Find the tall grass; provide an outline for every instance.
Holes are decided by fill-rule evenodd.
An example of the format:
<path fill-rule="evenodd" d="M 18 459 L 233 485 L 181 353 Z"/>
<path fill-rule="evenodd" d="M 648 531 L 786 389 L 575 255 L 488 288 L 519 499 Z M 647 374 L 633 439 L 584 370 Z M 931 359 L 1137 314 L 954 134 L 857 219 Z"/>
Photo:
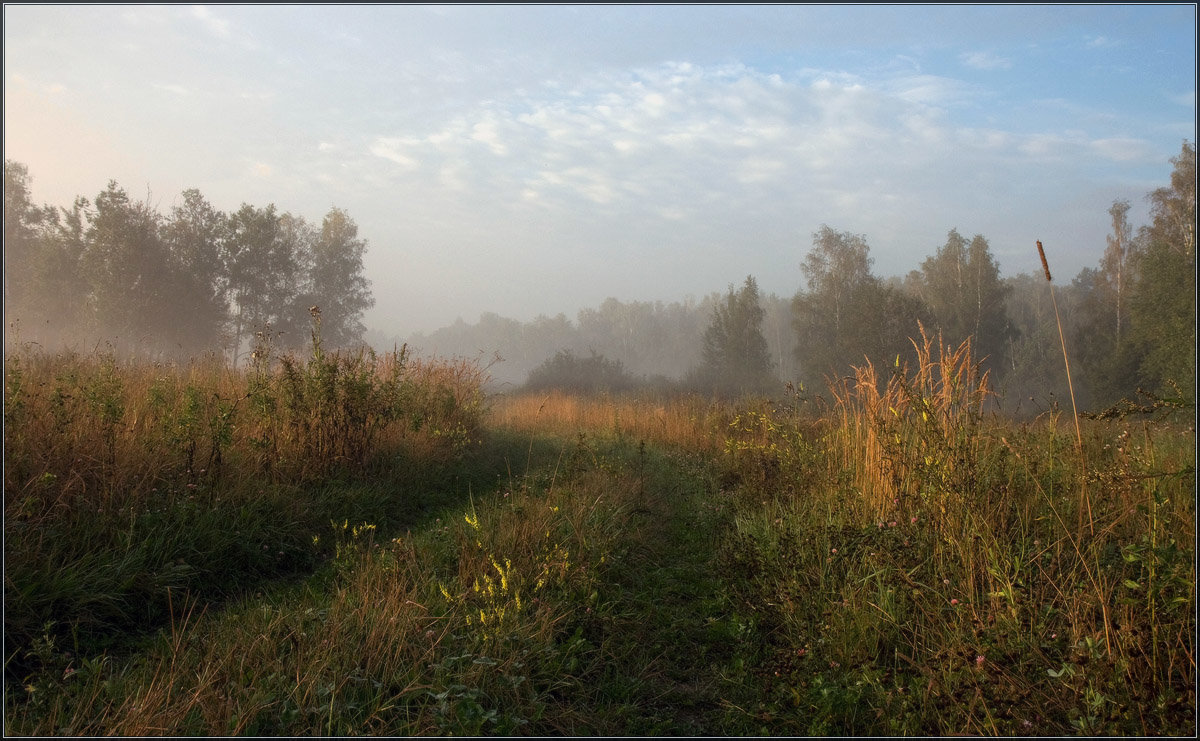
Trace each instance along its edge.
<path fill-rule="evenodd" d="M 49 357 L 25 351 L 6 358 L 6 729 L 23 734 L 320 735 L 710 734 L 721 735 L 1187 735 L 1195 732 L 1195 425 L 1147 415 L 1088 420 L 1073 435 L 1056 411 L 1019 427 L 988 413 L 989 386 L 967 343 L 952 348 L 921 332 L 913 367 L 864 367 L 836 386 L 820 417 L 761 398 L 740 403 L 553 394 L 484 398 L 475 366 L 371 353 L 277 358 L 265 351 L 247 372 L 208 362 L 184 368 L 123 363 L 110 355 Z M 463 496 L 414 519 L 412 501 L 429 495 L 441 471 Z"/>
<path fill-rule="evenodd" d="M 510 430 L 572 437 L 581 432 L 602 434 L 711 451 L 720 450 L 722 432 L 736 412 L 732 405 L 695 395 L 688 395 L 665 399 L 638 396 L 634 394 L 585 396 L 553 391 L 552 392 L 493 396 L 488 420 L 491 425 Z"/>
<path fill-rule="evenodd" d="M 1188 728 L 1195 705 L 1194 433 L 1167 422 L 1097 424 L 1088 431 L 1090 470 L 1084 470 L 1053 415 L 1021 428 L 986 416 L 987 376 L 979 373 L 968 344 L 951 349 L 921 333 L 915 369 L 898 368 L 884 381 L 869 364 L 832 389 L 835 407 L 819 426 L 824 471 L 796 493 L 774 486 L 745 495 L 725 556 L 731 589 L 759 616 L 759 630 L 776 646 L 758 661 L 771 677 L 762 709 L 786 718 L 784 727 L 795 733 L 1156 734 Z M 1084 538 L 1073 524 L 1087 503 L 1077 494 L 1085 478 L 1099 495 L 1092 502 L 1096 536 Z"/>
<path fill-rule="evenodd" d="M 322 352 L 316 331 L 311 356 L 276 355 L 262 334 L 251 369 L 234 369 L 211 357 L 184 366 L 120 359 L 110 352 L 49 354 L 28 348 L 11 350 L 5 357 L 5 622 L 6 680 L 13 681 L 42 661 L 31 649 L 38 641 L 70 645 L 74 653 L 99 650 L 126 633 L 164 624 L 170 613 L 169 594 L 193 593 L 219 599 L 256 580 L 309 569 L 324 555 L 309 542 L 314 531 L 360 505 L 327 497 L 323 483 L 333 478 L 366 480 L 370 472 L 430 470 L 451 462 L 479 440 L 483 411 L 482 372 L 467 362 L 417 361 L 402 350 L 379 357 L 373 352 Z M 372 507 L 379 517 L 403 505 L 372 491 Z"/>
<path fill-rule="evenodd" d="M 421 532 L 388 538 L 373 524 L 341 521 L 319 537 L 329 541 L 334 554 L 316 581 L 241 601 L 211 616 L 189 604 L 176 604 L 170 626 L 134 661 L 73 662 L 68 673 L 47 678 L 25 705 L 10 709 L 10 730 L 33 734 L 202 735 L 457 735 L 588 732 L 588 721 L 563 700 L 589 692 L 588 675 L 600 669 L 595 646 L 585 637 L 602 609 L 597 590 L 631 506 L 630 470 L 567 466 L 556 485 L 535 477 L 513 479 L 494 497 L 457 508 L 457 516 Z"/>

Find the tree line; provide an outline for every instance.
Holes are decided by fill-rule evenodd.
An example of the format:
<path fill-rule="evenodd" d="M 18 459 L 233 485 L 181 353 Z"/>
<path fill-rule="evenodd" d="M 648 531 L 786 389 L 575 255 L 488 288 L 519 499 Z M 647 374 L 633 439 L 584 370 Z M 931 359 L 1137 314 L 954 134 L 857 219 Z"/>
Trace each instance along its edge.
<path fill-rule="evenodd" d="M 722 294 L 676 303 L 607 300 L 599 308 L 582 310 L 573 324 L 565 315 L 539 317 L 528 324 L 486 313 L 475 326 L 464 323 L 408 338 L 415 345 L 450 354 L 498 351 L 509 366 L 498 373 L 514 385 L 525 376 L 532 386 L 619 390 L 637 383 L 724 393 L 754 391 L 777 392 L 783 382 L 794 382 L 814 393 L 822 393 L 827 380 L 847 374 L 868 359 L 880 368 L 911 361 L 918 324 L 953 347 L 968 339 L 1010 411 L 1039 412 L 1069 397 L 1050 285 L 1041 272 L 1002 277 L 986 237 L 949 230 L 945 242 L 905 277 L 876 277 L 866 237 L 821 226 L 800 266 L 805 285 L 790 299 L 761 294 L 753 276 Z M 1170 184 L 1148 193 L 1152 222 L 1135 230 L 1128 221 L 1129 203 L 1118 199 L 1107 212 L 1112 231 L 1098 266 L 1083 269 L 1068 285 L 1054 286 L 1072 366 L 1077 399 L 1085 408 L 1100 409 L 1142 393 L 1194 399 L 1196 334 L 1195 199 L 1195 146 L 1186 140 L 1173 163 Z"/>
<path fill-rule="evenodd" d="M 362 314 L 375 303 L 362 267 L 367 244 L 350 214 L 335 206 L 318 225 L 274 207 L 244 204 L 234 213 L 219 212 L 195 188 L 184 191 L 166 216 L 147 200 L 136 200 L 114 181 L 92 200 L 78 196 L 70 208 L 35 205 L 30 196 L 30 176 L 26 165 L 6 160 L 4 174 L 4 302 L 7 323 L 20 340 L 52 345 L 106 338 L 123 349 L 184 357 L 221 348 L 235 361 L 245 353 L 256 332 L 266 332 L 281 346 L 299 346 L 309 339 L 314 307 L 320 307 L 322 342 L 333 347 L 360 343 L 364 330 Z"/>
<path fill-rule="evenodd" d="M 868 358 L 880 368 L 911 360 L 918 323 L 953 346 L 970 338 L 1007 407 L 1034 412 L 1068 397 L 1051 288 L 1041 273 L 1002 278 L 986 237 L 949 230 L 945 241 L 904 277 L 876 277 L 867 238 L 823 225 L 813 236 L 812 246 L 799 265 L 803 286 L 792 298 L 761 294 L 753 276 L 721 293 L 669 303 L 611 299 L 570 319 L 562 314 L 523 322 L 487 313 L 475 324 L 463 323 L 403 338 L 418 350 L 445 355 L 504 359 L 491 370 L 500 385 L 620 390 L 637 384 L 720 393 L 776 392 L 788 381 L 815 393 Z M 29 196 L 29 173 L 23 165 L 9 161 L 4 170 L 4 301 L 7 322 L 18 321 L 21 338 L 48 343 L 116 335 L 128 343 L 190 354 L 222 347 L 236 360 L 249 346 L 254 333 L 268 327 L 283 345 L 303 345 L 309 335 L 310 307 L 321 307 L 323 341 L 332 346 L 403 341 L 377 332 L 365 333 L 361 315 L 374 303 L 361 261 L 367 246 L 347 212 L 334 207 L 318 227 L 290 214 L 244 204 L 234 214 L 216 211 L 197 190 L 186 190 L 166 217 L 113 182 L 93 201 L 78 197 L 71 208 L 35 207 Z M 1128 222 L 1129 202 L 1116 200 L 1106 212 L 1111 230 L 1100 261 L 1055 290 L 1080 404 L 1096 410 L 1147 391 L 1157 396 L 1195 397 L 1195 146 L 1185 140 L 1166 185 L 1148 194 L 1152 222 L 1136 229 Z"/>

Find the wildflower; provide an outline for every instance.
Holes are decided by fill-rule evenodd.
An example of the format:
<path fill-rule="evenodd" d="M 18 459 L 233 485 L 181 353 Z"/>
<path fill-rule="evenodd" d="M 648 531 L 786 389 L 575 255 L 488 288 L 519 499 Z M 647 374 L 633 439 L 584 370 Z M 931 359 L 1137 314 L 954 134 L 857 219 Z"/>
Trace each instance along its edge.
<path fill-rule="evenodd" d="M 914 517 L 911 517 L 910 522 L 913 524 L 917 523 L 918 519 L 916 516 L 912 516 Z"/>
<path fill-rule="evenodd" d="M 950 605 L 955 606 L 959 604 L 959 600 L 955 598 L 954 598 L 950 600 Z"/>
<path fill-rule="evenodd" d="M 981 666 L 983 665 L 985 660 L 983 656 L 981 655 L 977 655 L 975 660 L 976 666 Z"/>
<path fill-rule="evenodd" d="M 832 554 L 836 555 L 838 551 L 836 548 L 832 548 L 831 551 Z"/>
<path fill-rule="evenodd" d="M 893 521 L 889 522 L 889 527 L 893 527 L 893 528 L 897 526 L 897 522 L 896 521 Z"/>

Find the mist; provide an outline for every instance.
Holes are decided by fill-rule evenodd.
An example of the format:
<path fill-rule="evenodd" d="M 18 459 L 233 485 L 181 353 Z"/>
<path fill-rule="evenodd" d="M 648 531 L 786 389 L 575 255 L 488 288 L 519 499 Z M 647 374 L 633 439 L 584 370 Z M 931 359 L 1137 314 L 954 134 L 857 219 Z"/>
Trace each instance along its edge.
<path fill-rule="evenodd" d="M 5 11 L 6 317 L 11 338 L 92 349 L 111 343 L 175 354 L 214 352 L 243 361 L 260 330 L 281 350 L 303 348 L 318 307 L 329 344 L 403 345 L 490 362 L 498 384 L 517 385 L 558 351 L 619 363 L 632 378 L 684 380 L 699 367 L 715 309 L 749 276 L 756 281 L 773 375 L 818 384 L 819 372 L 797 354 L 796 297 L 810 289 L 804 264 L 822 230 L 859 237 L 868 248 L 870 277 L 898 297 L 918 295 L 909 275 L 945 247 L 949 232 L 982 236 L 999 280 L 1016 285 L 1040 270 L 1034 243 L 1045 243 L 1060 283 L 1100 266 L 1109 244 L 1111 204 L 1125 201 L 1135 230 L 1156 220 L 1150 193 L 1168 183 L 1170 161 L 1195 134 L 1195 9 L 1189 6 L 1040 8 L 732 7 L 98 7 L 8 6 Z M 317 266 L 319 231 L 334 210 L 353 223 L 349 264 Z M 242 215 L 238 234 L 192 239 L 207 217 L 182 218 L 192 192 L 221 219 Z M 9 162 L 25 168 L 19 191 L 26 231 L 10 232 Z M 22 263 L 22 239 L 53 244 Z M 261 248 L 262 263 L 241 258 Z"/>

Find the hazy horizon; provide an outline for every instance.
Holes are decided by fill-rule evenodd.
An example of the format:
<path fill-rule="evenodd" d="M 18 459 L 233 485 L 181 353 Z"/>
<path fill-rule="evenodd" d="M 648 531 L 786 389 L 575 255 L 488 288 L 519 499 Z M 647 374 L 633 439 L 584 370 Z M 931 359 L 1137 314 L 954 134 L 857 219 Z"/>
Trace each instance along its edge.
<path fill-rule="evenodd" d="M 185 188 L 196 188 L 220 210 L 271 204 L 317 223 L 332 205 L 347 210 L 369 244 L 365 265 L 377 304 L 365 317 L 367 328 L 396 336 L 431 331 L 490 312 L 522 321 L 595 307 L 611 296 L 625 302 L 698 300 L 754 274 L 764 292 L 789 297 L 804 285 L 799 265 L 821 225 L 866 236 L 878 276 L 904 275 L 944 243 L 949 229 L 987 237 L 1004 277 L 1040 269 L 1034 240 L 1045 243 L 1058 284 L 1101 260 L 1113 200 L 1128 199 L 1133 226 L 1148 222 L 1147 192 L 1166 185 L 1182 140 L 1195 140 L 1196 9 L 1194 5 L 1102 6 L 230 6 L 5 6 L 5 157 L 28 165 L 34 202 L 67 207 L 76 196 L 95 197 L 110 179 L 167 212 Z"/>

